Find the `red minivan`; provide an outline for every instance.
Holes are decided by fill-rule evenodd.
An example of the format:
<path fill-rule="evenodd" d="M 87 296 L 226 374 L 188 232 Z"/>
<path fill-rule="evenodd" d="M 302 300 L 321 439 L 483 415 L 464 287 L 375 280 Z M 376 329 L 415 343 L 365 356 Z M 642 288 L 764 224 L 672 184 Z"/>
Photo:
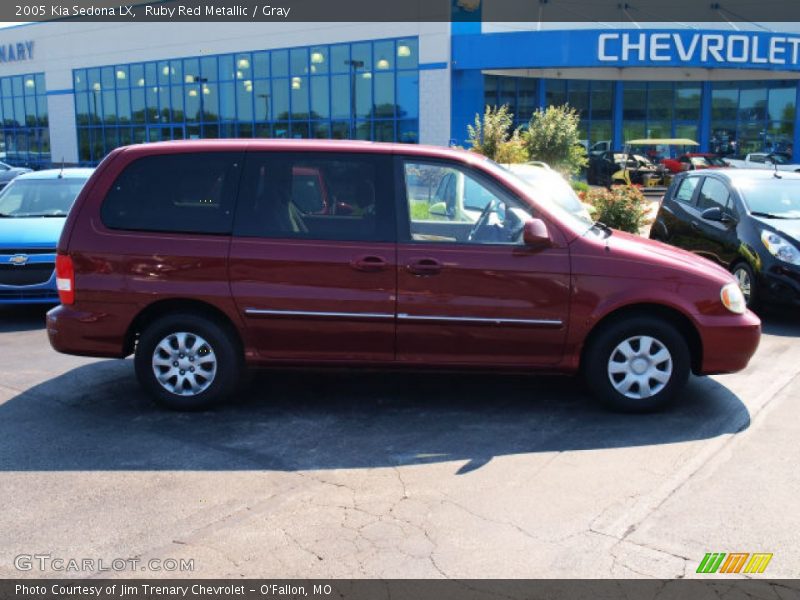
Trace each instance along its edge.
<path fill-rule="evenodd" d="M 138 380 L 163 406 L 195 410 L 225 398 L 235 390 L 246 366 L 345 366 L 542 371 L 584 375 L 594 393 L 613 408 L 643 412 L 663 406 L 681 390 L 690 374 L 728 373 L 745 368 L 760 339 L 760 320 L 746 309 L 742 295 L 730 273 L 692 254 L 585 220 L 560 208 L 550 193 L 547 197 L 490 160 L 469 152 L 432 147 L 348 141 L 286 140 L 206 140 L 137 145 L 117 149 L 106 157 L 81 192 L 68 218 L 58 246 L 57 279 L 62 304 L 48 313 L 47 328 L 52 346 L 61 353 L 122 358 L 133 353 Z M 314 172 L 330 198 L 346 203 L 348 211 L 303 210 L 295 178 Z M 431 210 L 444 179 L 448 179 L 447 211 Z"/>

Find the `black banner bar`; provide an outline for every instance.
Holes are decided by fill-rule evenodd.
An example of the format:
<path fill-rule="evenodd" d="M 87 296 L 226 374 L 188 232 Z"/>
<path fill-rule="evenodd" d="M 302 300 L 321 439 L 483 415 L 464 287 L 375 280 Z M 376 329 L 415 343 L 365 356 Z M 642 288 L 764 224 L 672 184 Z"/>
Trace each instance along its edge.
<path fill-rule="evenodd" d="M 588 600 L 740 600 L 748 598 L 789 600 L 800 598 L 800 580 L 750 580 L 709 575 L 705 579 L 677 580 L 343 580 L 280 580 L 276 579 L 198 580 L 175 579 L 153 580 L 136 579 L 98 580 L 0 580 L 0 600 L 284 600 Z"/>
<path fill-rule="evenodd" d="M 624 2 L 617 0 L 239 0 L 172 0 L 144 3 L 131 0 L 127 3 L 116 0 L 39 0 L 4 0 L 0 5 L 0 20 L 21 22 L 58 20 L 132 22 L 206 22 L 229 21 L 282 22 L 385 22 L 389 21 L 420 22 L 592 22 L 605 26 L 616 23 L 717 23 L 729 26 L 737 23 L 800 22 L 800 2 L 793 0 L 723 0 L 718 2 L 707 0 L 631 0 Z"/>

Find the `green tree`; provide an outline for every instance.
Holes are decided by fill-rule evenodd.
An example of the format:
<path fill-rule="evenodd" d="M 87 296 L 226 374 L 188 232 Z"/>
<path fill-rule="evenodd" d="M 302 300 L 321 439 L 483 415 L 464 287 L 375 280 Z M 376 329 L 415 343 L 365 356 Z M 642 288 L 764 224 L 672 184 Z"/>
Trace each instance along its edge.
<path fill-rule="evenodd" d="M 588 164 L 586 149 L 581 143 L 578 128 L 580 118 L 578 112 L 567 104 L 560 106 L 549 106 L 544 110 L 538 109 L 533 113 L 528 129 L 523 135 L 531 160 L 543 161 L 555 169 L 567 174 L 575 174 Z"/>
<path fill-rule="evenodd" d="M 526 162 L 528 158 L 525 146 L 520 135 L 520 128 L 513 128 L 513 114 L 509 112 L 509 106 L 492 107 L 487 105 L 483 115 L 476 114 L 474 125 L 467 125 L 468 137 L 472 151 L 499 162 Z"/>

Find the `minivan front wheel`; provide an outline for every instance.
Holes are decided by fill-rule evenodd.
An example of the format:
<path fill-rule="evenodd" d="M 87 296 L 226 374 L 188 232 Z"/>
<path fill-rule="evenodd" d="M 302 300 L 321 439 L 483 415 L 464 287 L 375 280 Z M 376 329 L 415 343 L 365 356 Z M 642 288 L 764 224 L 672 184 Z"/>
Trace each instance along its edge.
<path fill-rule="evenodd" d="M 690 371 L 690 363 L 688 345 L 680 332 L 667 321 L 648 317 L 634 317 L 612 323 L 597 334 L 588 347 L 584 359 L 584 375 L 595 396 L 612 409 L 630 412 L 649 412 L 665 407 L 685 385 Z"/>
<path fill-rule="evenodd" d="M 174 410 L 196 410 L 206 408 L 225 398 L 235 389 L 241 370 L 241 360 L 229 333 L 215 322 L 199 315 L 185 314 L 165 316 L 155 321 L 142 332 L 136 348 L 135 359 L 135 369 L 139 382 L 161 405 Z"/>

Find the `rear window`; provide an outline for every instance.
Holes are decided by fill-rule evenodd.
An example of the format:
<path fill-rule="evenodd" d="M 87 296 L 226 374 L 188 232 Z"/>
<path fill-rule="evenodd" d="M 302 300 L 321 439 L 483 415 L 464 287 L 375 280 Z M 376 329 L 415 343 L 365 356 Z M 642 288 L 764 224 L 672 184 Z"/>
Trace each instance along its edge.
<path fill-rule="evenodd" d="M 231 232 L 236 185 L 242 153 L 217 152 L 159 155 L 141 158 L 132 163 L 119 175 L 105 199 L 101 211 L 103 225 L 113 229 L 216 234 L 227 234 Z"/>

